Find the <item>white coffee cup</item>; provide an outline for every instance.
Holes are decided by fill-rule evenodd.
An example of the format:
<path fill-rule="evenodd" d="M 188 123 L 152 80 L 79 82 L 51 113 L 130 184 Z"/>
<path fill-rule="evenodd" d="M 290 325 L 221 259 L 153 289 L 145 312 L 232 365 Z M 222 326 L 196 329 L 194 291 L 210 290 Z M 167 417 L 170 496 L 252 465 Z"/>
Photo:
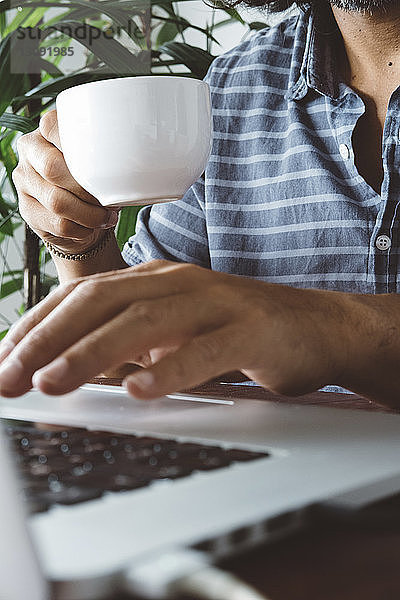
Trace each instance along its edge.
<path fill-rule="evenodd" d="M 103 206 L 114 207 L 155 203 L 176 200 L 182 197 L 203 172 L 207 163 L 211 148 L 212 128 L 209 85 L 202 81 L 185 77 L 163 76 L 140 76 L 99 81 L 73 87 L 59 94 L 56 102 L 61 145 L 67 165 L 72 175 L 80 185 L 96 197 Z"/>

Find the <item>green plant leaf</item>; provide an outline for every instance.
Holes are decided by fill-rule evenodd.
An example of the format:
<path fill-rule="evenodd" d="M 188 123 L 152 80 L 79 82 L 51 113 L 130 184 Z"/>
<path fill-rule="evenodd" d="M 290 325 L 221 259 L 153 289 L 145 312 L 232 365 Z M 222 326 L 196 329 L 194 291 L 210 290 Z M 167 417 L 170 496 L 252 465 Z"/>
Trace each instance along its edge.
<path fill-rule="evenodd" d="M 231 18 L 232 17 L 228 18 L 213 24 L 212 28 L 213 30 L 222 28 L 223 27 L 227 25 L 229 25 L 236 21 L 237 20 L 233 19 Z"/>
<path fill-rule="evenodd" d="M 134 234 L 136 225 L 137 218 L 139 211 L 144 207 L 140 206 L 132 206 L 123 208 L 120 215 L 117 229 L 116 234 L 117 241 L 120 249 L 122 249 L 127 240 Z"/>
<path fill-rule="evenodd" d="M 40 21 L 41 21 L 48 10 L 47 7 L 40 7 L 33 10 L 32 14 L 28 17 L 24 23 L 24 27 L 36 27 Z"/>
<path fill-rule="evenodd" d="M 9 270 L 4 273 L 4 276 L 9 277 L 17 275 L 21 277 L 23 276 L 23 271 L 22 269 L 19 269 L 15 270 Z"/>
<path fill-rule="evenodd" d="M 4 113 L 0 118 L 0 127 L 5 127 L 9 129 L 19 131 L 23 133 L 28 133 L 36 129 L 37 125 L 33 120 L 23 116 L 10 113 Z"/>
<path fill-rule="evenodd" d="M 15 96 L 20 94 L 23 92 L 24 84 L 24 73 L 16 73 L 11 70 L 11 50 L 14 34 L 14 33 L 6 36 L 0 43 L 0 115 L 5 111 Z"/>
<path fill-rule="evenodd" d="M 17 158 L 14 151 L 12 147 L 12 142 L 15 136 L 15 132 L 11 131 L 4 139 L 0 140 L 0 160 L 2 161 L 6 171 L 8 181 L 14 196 L 16 202 L 17 200 L 17 194 L 15 186 L 12 180 L 12 173 L 17 163 Z"/>
<path fill-rule="evenodd" d="M 43 25 L 44 28 L 52 26 L 55 23 L 60 22 L 65 18 L 71 17 L 72 14 L 75 14 L 79 9 L 73 10 L 75 9 L 68 8 L 65 12 L 61 14 L 57 14 L 57 15 L 50 19 L 47 18 L 44 24 Z M 47 17 L 48 17 L 48 13 L 47 12 Z M 79 19 L 74 19 L 77 20 Z"/>
<path fill-rule="evenodd" d="M 19 308 L 16 312 L 17 316 L 19 317 L 23 315 L 26 311 L 26 309 L 24 303 L 22 303 Z"/>
<path fill-rule="evenodd" d="M 3 282 L 0 288 L 0 299 L 3 299 L 8 296 L 16 292 L 21 290 L 23 286 L 23 277 L 19 277 L 10 280 L 6 282 Z"/>
<path fill-rule="evenodd" d="M 185 19 L 181 17 L 168 17 L 156 16 L 154 20 L 164 21 L 165 25 L 161 29 L 158 35 L 156 42 L 157 46 L 167 42 L 173 40 L 176 35 L 184 31 L 189 28 L 200 32 L 207 38 L 211 40 L 216 44 L 220 45 L 217 39 L 212 35 L 208 29 L 202 28 L 190 23 Z M 165 27 L 164 35 L 160 36 L 161 32 Z M 171 25 L 170 30 L 166 25 Z M 176 25 L 175 29 L 171 26 Z"/>
<path fill-rule="evenodd" d="M 157 36 L 156 41 L 156 45 L 157 47 L 173 39 L 182 32 L 182 28 L 178 28 L 177 24 L 172 21 L 167 20 L 161 27 Z"/>
<path fill-rule="evenodd" d="M 0 237 L 0 242 L 7 236 L 13 236 L 15 230 L 19 224 L 12 222 L 12 218 L 17 214 L 17 209 L 13 206 L 9 205 L 0 194 Z"/>
<path fill-rule="evenodd" d="M 158 49 L 161 52 L 166 54 L 179 61 L 188 68 L 193 75 L 200 79 L 204 78 L 214 58 L 215 57 L 205 50 L 183 43 L 177 42 L 167 42 Z"/>
<path fill-rule="evenodd" d="M 38 98 L 53 98 L 60 92 L 73 86 L 93 81 L 115 77 L 115 75 L 110 73 L 109 70 L 103 69 L 99 69 L 96 71 L 85 71 L 71 74 L 71 75 L 62 76 L 53 80 L 44 82 L 28 91 L 24 96 L 17 97 L 13 105 L 14 110 L 18 110 L 23 106 L 31 99 Z"/>
<path fill-rule="evenodd" d="M 65 21 L 63 25 L 54 26 L 55 28 L 65 34 L 65 26 L 70 26 L 72 37 L 89 50 L 115 72 L 120 75 L 131 75 L 144 74 L 148 73 L 148 68 L 146 68 L 146 62 L 144 54 L 135 55 L 119 42 L 112 38 L 108 39 L 101 37 L 101 32 L 95 27 L 75 21 Z M 81 30 L 82 36 L 76 33 Z"/>
<path fill-rule="evenodd" d="M 46 7 L 36 8 L 32 7 L 30 8 L 26 8 L 18 7 L 23 9 L 18 11 L 14 18 L 4 31 L 4 35 L 12 32 L 16 30 L 21 26 L 26 27 L 35 27 L 41 20 L 45 14 L 48 9 Z"/>
<path fill-rule="evenodd" d="M 1 240 L 6 238 L 8 235 L 8 237 L 12 237 L 14 233 L 14 229 L 10 219 L 4 219 L 6 218 L 2 219 L 1 218 L 2 223 L 0 226 Z M 0 209 L 0 213 L 4 216 L 2 211 Z"/>
<path fill-rule="evenodd" d="M 109 2 L 106 0 L 99 2 L 92 2 L 89 0 L 72 0 L 68 2 L 51 2 L 34 0 L 25 2 L 23 6 L 30 7 L 37 7 L 41 6 L 63 8 L 69 9 L 83 7 L 87 12 L 86 16 L 96 13 L 100 14 L 104 14 L 111 18 L 114 22 L 123 28 L 127 27 L 127 19 L 134 14 L 135 9 L 141 8 L 142 10 L 150 6 L 150 0 L 141 0 L 131 3 L 124 11 L 121 7 L 122 3 Z"/>
<path fill-rule="evenodd" d="M 250 30 L 261 30 L 269 26 L 265 23 L 257 21 L 255 21 L 248 24 Z"/>
<path fill-rule="evenodd" d="M 0 13 L 0 36 L 3 37 L 7 25 L 7 21 L 6 16 L 4 12 Z"/>
<path fill-rule="evenodd" d="M 14 211 L 4 200 L 0 194 L 0 213 L 1 217 L 0 220 L 0 233 L 2 234 L 2 238 L 5 238 L 5 236 L 13 236 L 14 230 L 15 229 L 11 220 L 14 215 Z"/>
<path fill-rule="evenodd" d="M 34 11 L 34 8 L 26 9 L 19 10 L 13 19 L 9 24 L 5 30 L 3 35 L 7 35 L 12 32 L 16 30 L 18 27 L 23 25 L 24 23 Z"/>
<path fill-rule="evenodd" d="M 213 1 L 213 7 L 223 10 L 226 13 L 233 19 L 237 21 L 243 25 L 246 25 L 246 23 L 239 13 L 235 8 L 231 7 L 227 7 L 222 0 L 217 0 Z"/>
<path fill-rule="evenodd" d="M 0 340 L 1 340 L 5 337 L 9 330 L 10 329 L 7 329 L 0 332 Z"/>

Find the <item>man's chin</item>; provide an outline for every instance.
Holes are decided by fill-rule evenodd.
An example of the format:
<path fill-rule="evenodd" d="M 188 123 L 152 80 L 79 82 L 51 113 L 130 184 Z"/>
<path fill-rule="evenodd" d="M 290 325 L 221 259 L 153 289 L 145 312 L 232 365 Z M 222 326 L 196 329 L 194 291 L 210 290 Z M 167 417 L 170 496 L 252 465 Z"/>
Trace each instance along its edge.
<path fill-rule="evenodd" d="M 373 14 L 378 13 L 387 12 L 397 7 L 398 7 L 398 0 L 329 0 L 331 5 L 340 9 L 350 12 L 357 12 Z"/>

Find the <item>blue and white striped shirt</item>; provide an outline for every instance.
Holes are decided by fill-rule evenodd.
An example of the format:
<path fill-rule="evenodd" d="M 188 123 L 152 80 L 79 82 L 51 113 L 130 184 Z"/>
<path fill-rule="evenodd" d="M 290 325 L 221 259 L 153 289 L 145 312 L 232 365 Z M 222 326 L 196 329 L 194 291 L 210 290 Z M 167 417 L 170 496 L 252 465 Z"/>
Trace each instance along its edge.
<path fill-rule="evenodd" d="M 215 270 L 293 286 L 365 293 L 398 292 L 399 221 L 397 213 L 400 202 L 400 95 L 397 89 L 390 100 L 383 137 L 384 180 L 379 196 L 359 174 L 355 165 L 352 135 L 358 120 L 365 111 L 364 102 L 352 89 L 340 81 L 335 64 L 335 41 L 318 26 L 315 15 L 301 13 L 273 27 L 263 30 L 214 61 L 207 78 L 211 88 L 214 126 L 214 139 L 211 157 L 203 178 L 193 185 L 181 201 L 146 208 L 141 212 L 136 233 L 125 246 L 124 258 L 130 265 L 157 258 L 194 263 Z"/>

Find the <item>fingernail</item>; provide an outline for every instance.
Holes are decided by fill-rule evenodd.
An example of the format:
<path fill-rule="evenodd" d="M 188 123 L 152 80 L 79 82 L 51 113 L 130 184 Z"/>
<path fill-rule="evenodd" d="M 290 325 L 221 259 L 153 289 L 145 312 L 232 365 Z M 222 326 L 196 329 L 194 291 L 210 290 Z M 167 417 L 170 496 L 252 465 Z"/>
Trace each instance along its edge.
<path fill-rule="evenodd" d="M 14 349 L 15 345 L 13 342 L 4 340 L 0 345 L 0 362 L 2 362 L 11 352 Z"/>
<path fill-rule="evenodd" d="M 151 387 L 155 383 L 155 378 L 153 374 L 147 370 L 144 370 L 129 376 L 129 382 L 134 385 L 141 389 L 145 390 Z"/>
<path fill-rule="evenodd" d="M 42 368 L 35 372 L 33 376 L 32 381 L 34 387 L 40 387 L 41 384 L 45 383 L 56 384 L 60 383 L 62 379 L 67 373 L 69 369 L 69 365 L 67 360 L 63 357 L 59 357 L 47 366 Z"/>
<path fill-rule="evenodd" d="M 11 358 L 4 361 L 0 368 L 0 389 L 9 390 L 15 386 L 20 382 L 24 369 L 22 362 L 16 358 Z"/>
<path fill-rule="evenodd" d="M 110 211 L 108 217 L 108 219 L 105 224 L 101 225 L 100 228 L 105 229 L 107 229 L 113 227 L 118 223 L 119 213 L 115 211 Z"/>

